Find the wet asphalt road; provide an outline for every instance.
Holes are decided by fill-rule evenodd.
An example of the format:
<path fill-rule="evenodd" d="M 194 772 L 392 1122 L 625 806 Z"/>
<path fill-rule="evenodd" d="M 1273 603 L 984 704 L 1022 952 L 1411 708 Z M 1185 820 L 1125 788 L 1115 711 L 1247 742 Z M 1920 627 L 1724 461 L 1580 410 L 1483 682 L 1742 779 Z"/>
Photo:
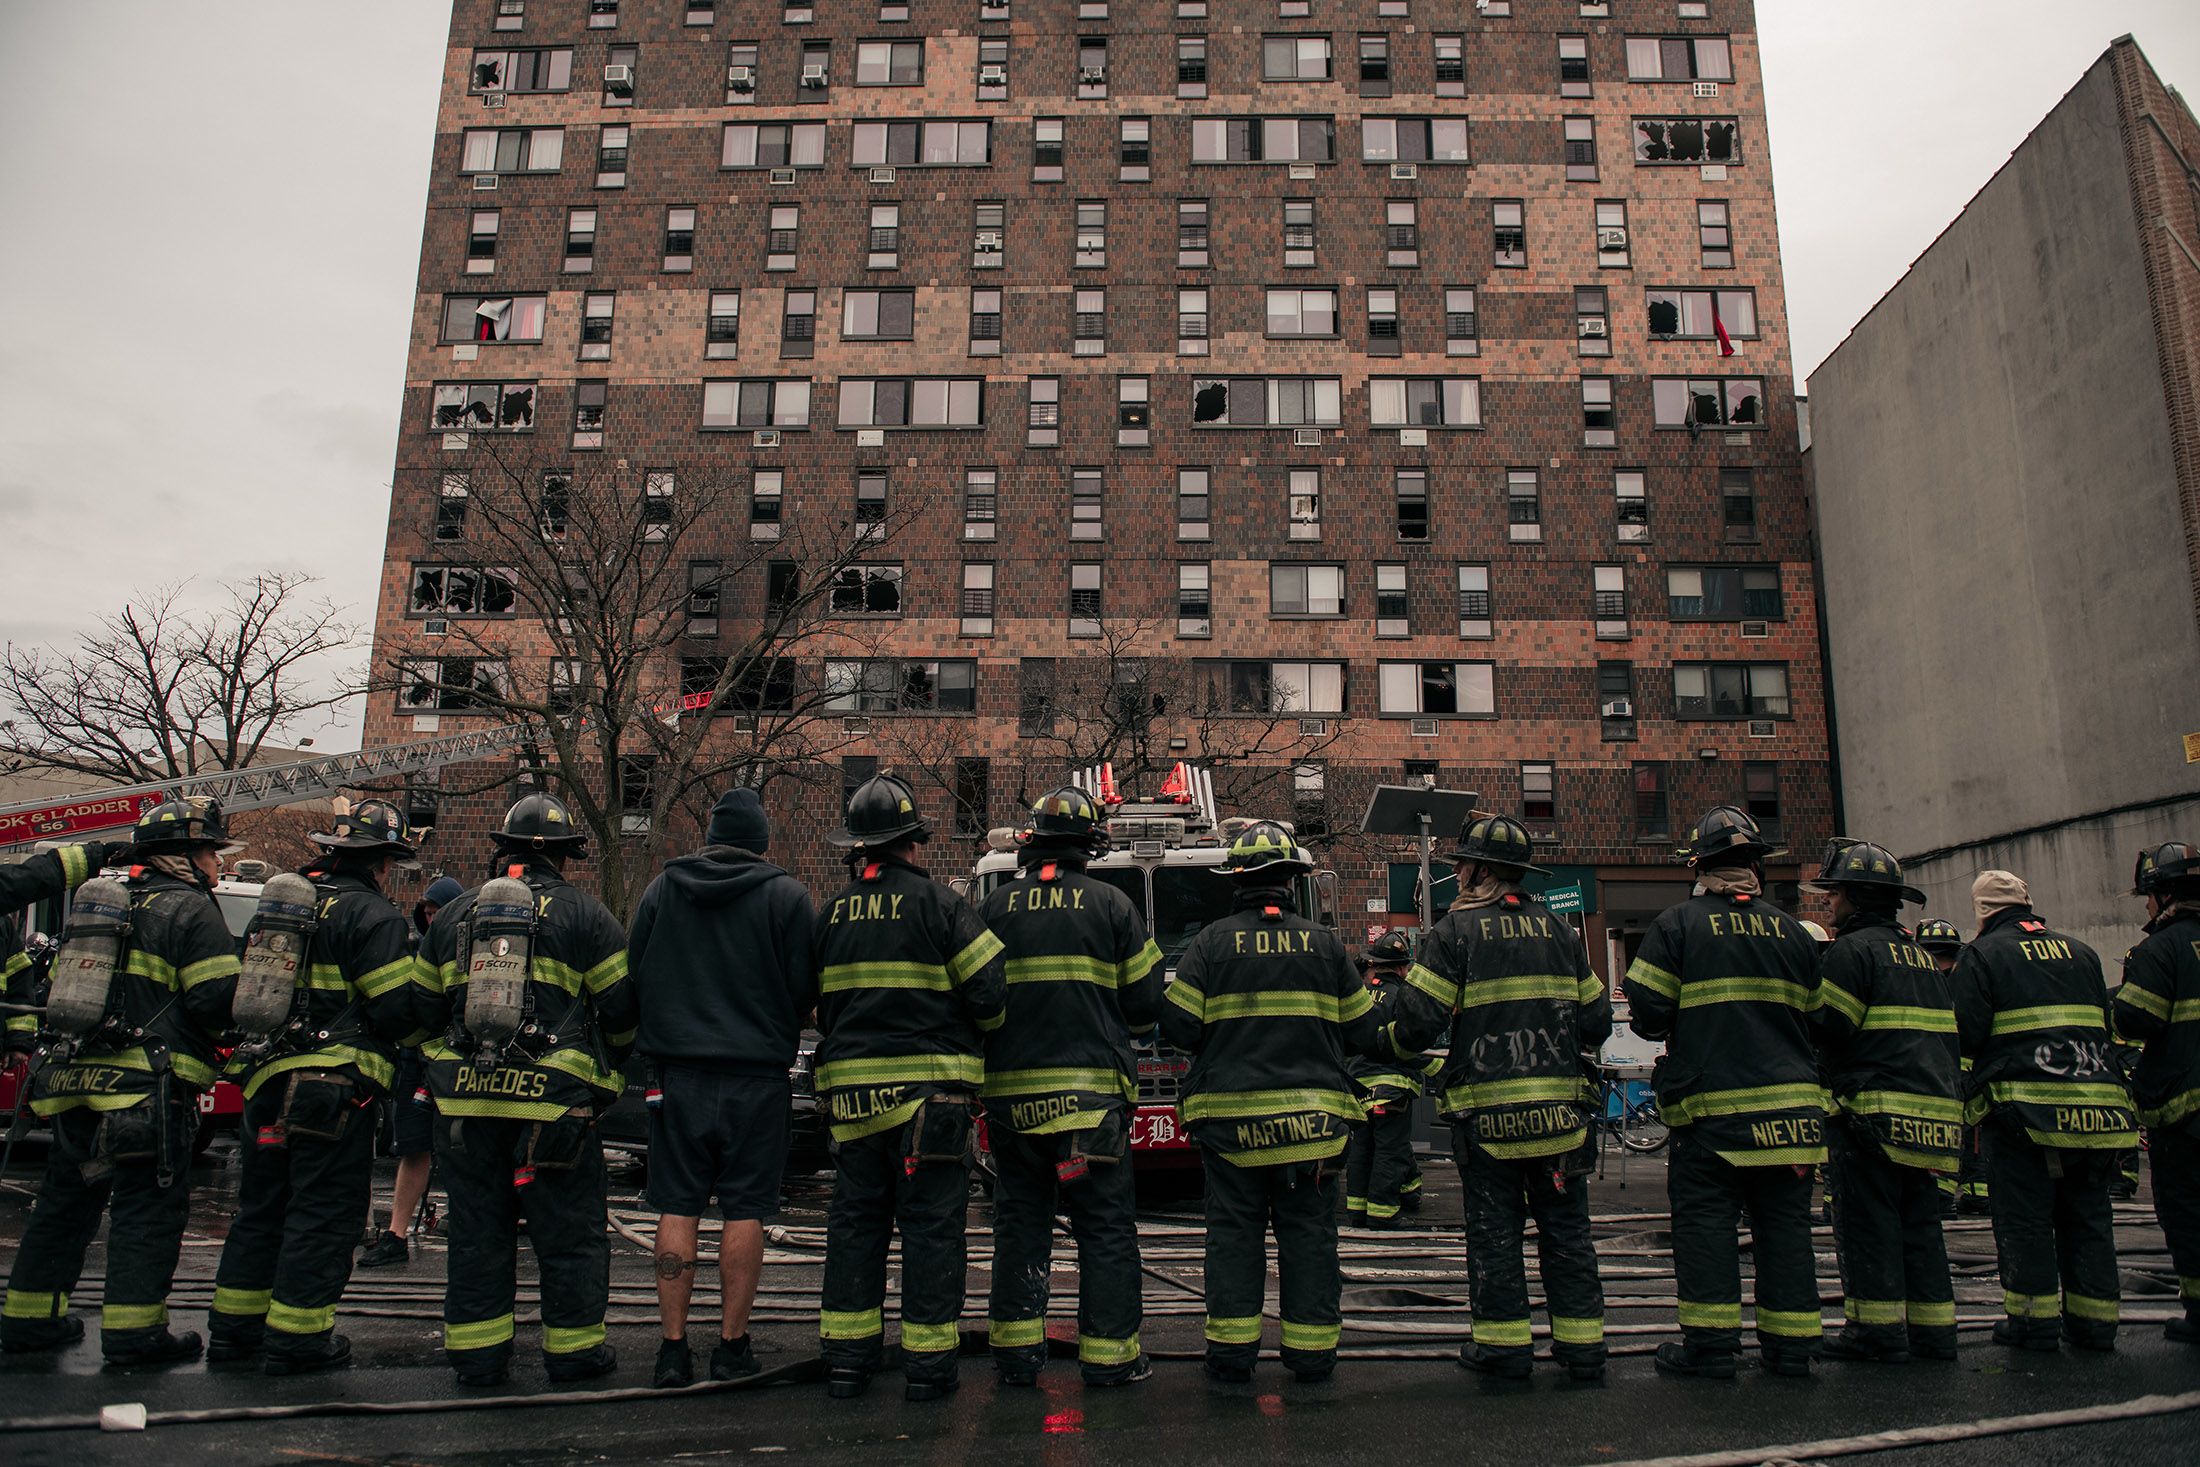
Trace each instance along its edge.
<path fill-rule="evenodd" d="M 1740 1449 L 2200 1392 L 2200 1350 L 2166 1343 L 2157 1321 L 2171 1310 L 2159 1235 L 2143 1206 L 2119 1210 L 2127 1324 L 2116 1355 L 2029 1356 L 2003 1351 L 1969 1328 L 1959 1362 L 1891 1367 L 1822 1365 L 1812 1380 L 1774 1379 L 1747 1365 L 1735 1383 L 1677 1382 L 1656 1377 L 1646 1353 L 1672 1331 L 1670 1258 L 1664 1255 L 1662 1166 L 1633 1157 L 1625 1188 L 1614 1171 L 1593 1187 L 1616 1359 L 1603 1386 L 1575 1386 L 1546 1364 L 1526 1386 L 1485 1382 L 1448 1362 L 1465 1329 L 1456 1183 L 1448 1161 L 1425 1159 L 1431 1197 L 1409 1234 L 1344 1233 L 1348 1357 L 1330 1385 L 1297 1386 L 1271 1359 L 1249 1387 L 1213 1386 L 1199 1372 L 1197 1199 L 1157 1188 L 1146 1211 L 1146 1346 L 1159 1357 L 1153 1381 L 1125 1392 L 1083 1390 L 1072 1361 L 1059 1361 L 1035 1391 L 998 1388 L 983 1355 L 964 1360 L 964 1390 L 945 1403 L 908 1405 L 890 1373 L 858 1402 L 832 1402 L 814 1382 L 552 1407 L 528 1322 L 534 1270 L 522 1252 L 521 1352 L 504 1404 L 435 1413 L 156 1425 L 149 1435 L 10 1430 L 32 1418 L 91 1419 L 102 1405 L 136 1400 L 159 1412 L 338 1402 L 459 1402 L 439 1352 L 440 1241 L 431 1237 L 404 1269 L 356 1273 L 339 1323 L 358 1351 L 353 1369 L 290 1381 L 202 1365 L 138 1376 L 101 1371 L 94 1339 L 60 1357 L 6 1357 L 0 1368 L 0 1463 L 155 1461 L 444 1463 L 623 1462 L 761 1457 L 921 1463 L 1012 1460 L 1057 1463 L 1426 1461 L 1610 1463 L 1689 1452 Z M 2188 1461 L 2200 1413 L 1906 1449 L 1878 1460 L 1941 1464 Z M 813 1358 L 822 1180 L 791 1187 L 753 1332 L 767 1369 L 798 1379 Z M 219 1153 L 196 1173 L 197 1199 L 175 1297 L 178 1327 L 199 1327 L 235 1184 L 235 1165 Z M 608 1388 L 646 1386 L 657 1342 L 646 1248 L 614 1238 L 612 1336 L 622 1361 Z M 1951 1230 L 1961 1318 L 1985 1322 L 1999 1309 L 1988 1234 L 1967 1219 Z M 28 1141 L 0 1197 L 0 1261 L 12 1259 L 27 1204 Z M 973 1200 L 971 1293 L 964 1328 L 982 1332 L 987 1265 L 983 1200 Z M 647 1234 L 631 1171 L 617 1177 L 613 1216 Z M 1067 1249 L 1057 1255 L 1056 1301 L 1074 1298 Z M 100 1250 L 95 1246 L 78 1305 L 95 1304 Z M 1829 1243 L 1820 1235 L 1822 1289 L 1837 1296 Z M 702 1361 L 712 1327 L 702 1307 L 690 1336 Z M 1072 1318 L 1051 1320 L 1055 1334 L 1074 1335 Z"/>

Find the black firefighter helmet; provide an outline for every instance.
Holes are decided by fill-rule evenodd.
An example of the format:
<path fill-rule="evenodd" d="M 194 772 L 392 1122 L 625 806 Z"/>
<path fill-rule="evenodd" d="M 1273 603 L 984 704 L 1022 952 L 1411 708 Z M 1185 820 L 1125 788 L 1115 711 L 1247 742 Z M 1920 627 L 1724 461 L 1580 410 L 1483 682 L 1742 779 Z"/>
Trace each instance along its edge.
<path fill-rule="evenodd" d="M 204 847 L 221 847 L 229 841 L 221 803 L 214 800 L 177 799 L 157 804 L 141 814 L 133 830 L 132 843 L 138 852 L 148 854 L 188 851 Z"/>
<path fill-rule="evenodd" d="M 1757 861 L 1782 852 L 1764 840 L 1759 825 L 1745 810 L 1729 805 L 1715 806 L 1702 815 L 1675 850 L 1696 867 L 1724 865 Z"/>
<path fill-rule="evenodd" d="M 1811 883 L 1813 887 L 1823 890 L 1850 888 L 1860 891 L 1894 892 L 1899 902 L 1924 903 L 1927 899 L 1922 891 L 1906 883 L 1900 862 L 1886 849 L 1871 843 L 1835 837 L 1826 846 L 1819 871 Z"/>
<path fill-rule="evenodd" d="M 1412 959 L 1411 943 L 1403 930 L 1393 928 L 1386 931 L 1367 945 L 1362 959 L 1368 967 L 1409 963 Z"/>
<path fill-rule="evenodd" d="M 1914 940 L 1917 945 L 1937 955 L 1950 956 L 1960 952 L 1963 943 L 1959 930 L 1944 918 L 1926 918 L 1916 925 Z"/>
<path fill-rule="evenodd" d="M 1225 861 L 1216 868 L 1222 874 L 1244 882 L 1274 881 L 1313 870 L 1313 861 L 1283 826 L 1273 821 L 1257 821 L 1238 833 L 1228 849 Z"/>
<path fill-rule="evenodd" d="M 1473 816 L 1462 828 L 1452 859 L 1455 863 L 1474 863 L 1511 867 L 1522 871 L 1549 874 L 1546 869 L 1532 863 L 1533 848 L 1530 833 L 1521 821 L 1502 815 Z"/>
<path fill-rule="evenodd" d="M 2132 895 L 2138 896 L 2165 892 L 2177 883 L 2200 879 L 2200 850 L 2189 844 L 2178 842 L 2168 842 L 2142 851 L 2136 860 Z"/>
<path fill-rule="evenodd" d="M 921 844 L 929 838 L 930 828 L 917 808 L 911 786 L 892 774 L 879 773 L 864 781 L 848 798 L 843 828 L 827 836 L 829 843 L 840 848 L 874 847 L 892 844 L 907 836 Z"/>
<path fill-rule="evenodd" d="M 511 806 L 500 829 L 491 835 L 491 840 L 501 851 L 533 850 L 572 856 L 578 855 L 588 838 L 562 800 L 549 793 L 537 792 L 527 795 Z"/>
<path fill-rule="evenodd" d="M 1031 821 L 1026 833 L 1026 842 L 1036 846 L 1065 846 L 1097 856 L 1106 852 L 1110 844 L 1101 810 L 1085 791 L 1073 785 L 1065 785 L 1042 796 L 1031 806 Z"/>
<path fill-rule="evenodd" d="M 346 814 L 338 816 L 328 832 L 310 832 L 306 838 L 313 844 L 327 850 L 371 851 L 387 850 L 401 859 L 415 855 L 415 846 L 405 838 L 407 833 L 404 817 L 394 805 L 385 800 L 366 800 Z"/>

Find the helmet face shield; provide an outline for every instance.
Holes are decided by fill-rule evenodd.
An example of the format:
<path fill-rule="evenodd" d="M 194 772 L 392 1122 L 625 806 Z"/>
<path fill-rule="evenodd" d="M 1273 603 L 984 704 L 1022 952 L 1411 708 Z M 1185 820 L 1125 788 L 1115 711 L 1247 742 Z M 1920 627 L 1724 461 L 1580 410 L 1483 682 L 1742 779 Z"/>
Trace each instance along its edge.
<path fill-rule="evenodd" d="M 1274 821 L 1260 821 L 1241 832 L 1230 846 L 1225 862 L 1217 868 L 1222 874 L 1248 878 L 1268 876 L 1281 877 L 1313 871 L 1313 862 L 1288 831 Z"/>

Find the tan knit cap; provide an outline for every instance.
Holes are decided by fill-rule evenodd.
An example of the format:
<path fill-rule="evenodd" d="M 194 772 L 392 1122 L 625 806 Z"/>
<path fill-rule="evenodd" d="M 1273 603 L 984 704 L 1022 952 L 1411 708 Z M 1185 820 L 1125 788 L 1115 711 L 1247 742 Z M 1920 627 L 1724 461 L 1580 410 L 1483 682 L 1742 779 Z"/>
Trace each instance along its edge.
<path fill-rule="evenodd" d="M 2030 906 L 2029 892 L 2025 882 L 2013 873 L 2001 870 L 1985 870 L 1974 879 L 1972 894 L 1976 919 L 1982 923 L 1995 913 L 2009 908 Z"/>

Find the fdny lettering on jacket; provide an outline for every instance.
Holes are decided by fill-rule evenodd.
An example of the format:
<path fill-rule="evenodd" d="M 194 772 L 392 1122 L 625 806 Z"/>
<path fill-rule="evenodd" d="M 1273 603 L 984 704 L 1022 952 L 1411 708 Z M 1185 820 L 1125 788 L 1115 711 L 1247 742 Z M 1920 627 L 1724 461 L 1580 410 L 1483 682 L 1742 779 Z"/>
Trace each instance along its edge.
<path fill-rule="evenodd" d="M 1788 935 L 1783 916 L 1757 910 L 1733 910 L 1729 911 L 1712 911 L 1704 914 L 1710 935 L 1721 937 L 1755 937 L 1785 940 Z"/>
<path fill-rule="evenodd" d="M 1313 951 L 1313 929 L 1291 930 L 1244 929 L 1233 931 L 1233 953 L 1252 953 L 1260 955 L 1308 954 Z"/>
<path fill-rule="evenodd" d="M 2029 961 L 2038 962 L 2069 961 L 2074 959 L 2074 950 L 2068 941 L 2058 938 L 2022 939 L 2016 945 L 2020 953 Z"/>
<path fill-rule="evenodd" d="M 1037 887 L 1012 887 L 1007 889 L 1005 911 L 1010 914 L 1054 910 L 1083 911 L 1086 892 L 1082 889 L 1065 889 L 1057 884 Z"/>
<path fill-rule="evenodd" d="M 905 897 L 902 893 L 852 893 L 836 899 L 829 909 L 828 924 L 864 921 L 901 921 Z"/>
<path fill-rule="evenodd" d="M 1894 965 L 1918 969 L 1922 971 L 1937 972 L 1939 967 L 1928 952 L 1908 942 L 1888 942 L 1884 944 L 1890 962 Z"/>
<path fill-rule="evenodd" d="M 1480 936 L 1485 941 L 1495 938 L 1510 939 L 1529 937 L 1552 938 L 1552 921 L 1547 914 L 1498 914 L 1482 916 L 1477 923 Z"/>

